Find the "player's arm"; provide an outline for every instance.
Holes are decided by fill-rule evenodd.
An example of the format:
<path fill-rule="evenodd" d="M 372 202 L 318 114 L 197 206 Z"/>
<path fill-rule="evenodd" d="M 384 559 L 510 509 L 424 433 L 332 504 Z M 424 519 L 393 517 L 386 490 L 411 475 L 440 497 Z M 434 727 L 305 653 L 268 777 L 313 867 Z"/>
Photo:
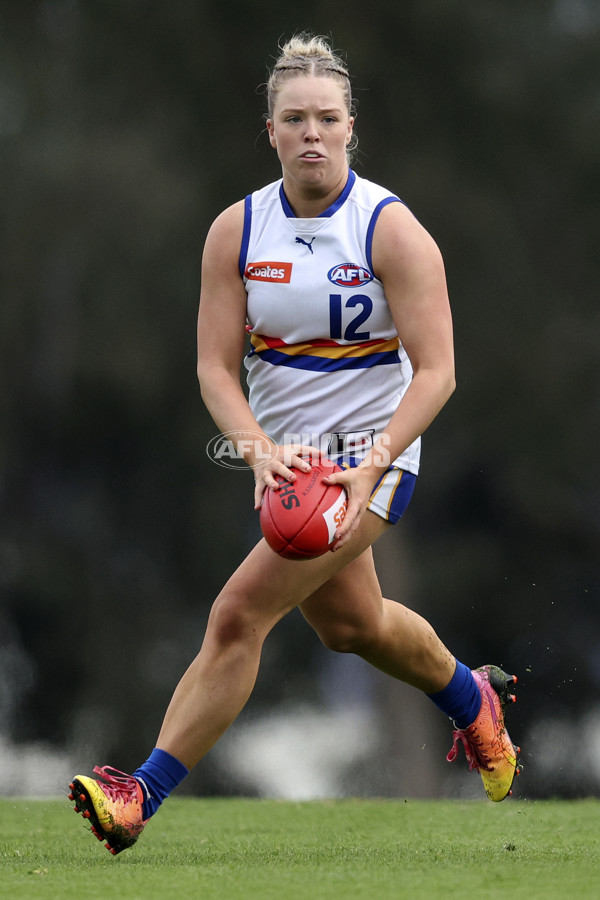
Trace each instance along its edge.
<path fill-rule="evenodd" d="M 265 452 L 272 443 L 263 433 L 251 412 L 240 383 L 240 368 L 244 349 L 246 306 L 246 294 L 238 267 L 244 216 L 243 201 L 224 211 L 214 222 L 207 236 L 203 254 L 200 298 L 197 333 L 198 361 L 197 371 L 203 400 L 213 419 L 222 432 L 226 433 L 251 466 L 256 462 L 253 440 L 259 435 L 264 436 Z"/>
<path fill-rule="evenodd" d="M 413 379 L 387 426 L 360 465 L 351 473 L 330 478 L 346 482 L 350 500 L 346 519 L 338 531 L 339 541 L 356 530 L 372 487 L 384 468 L 426 430 L 453 392 L 455 385 L 452 323 L 443 262 L 437 245 L 408 209 L 402 203 L 390 203 L 382 210 L 374 232 L 372 256 L 375 274 L 381 279 L 398 334 L 412 364 Z"/>
<path fill-rule="evenodd" d="M 383 209 L 375 229 L 373 245 L 373 265 L 377 276 L 381 279 L 398 334 L 412 364 L 413 378 L 401 402 L 385 430 L 392 459 L 403 451 L 424 432 L 448 400 L 455 388 L 453 328 L 443 260 L 437 244 L 409 210 L 402 203 L 392 203 Z M 373 462 L 365 459 L 366 466 Z"/>
<path fill-rule="evenodd" d="M 243 230 L 244 206 L 243 200 L 224 211 L 214 222 L 207 236 L 203 253 L 201 289 L 197 330 L 198 364 L 197 370 L 203 400 L 215 423 L 222 433 L 227 435 L 241 455 L 254 470 L 257 483 L 254 502 L 259 505 L 265 486 L 276 487 L 275 474 L 293 479 L 289 465 L 305 467 L 297 454 L 304 452 L 306 448 L 278 448 L 260 427 L 251 410 L 240 383 L 240 370 L 244 351 L 247 295 L 239 270 L 238 262 Z"/>

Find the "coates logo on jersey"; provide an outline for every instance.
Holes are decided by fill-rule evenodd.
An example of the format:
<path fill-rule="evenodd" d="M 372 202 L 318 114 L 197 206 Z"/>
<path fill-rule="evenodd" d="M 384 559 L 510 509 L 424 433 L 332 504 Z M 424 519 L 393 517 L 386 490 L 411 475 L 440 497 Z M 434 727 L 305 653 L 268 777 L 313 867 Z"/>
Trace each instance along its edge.
<path fill-rule="evenodd" d="M 373 275 L 366 269 L 358 265 L 349 263 L 345 263 L 333 267 L 328 273 L 328 279 L 334 284 L 338 286 L 349 287 L 358 287 L 366 284 L 373 280 Z"/>
<path fill-rule="evenodd" d="M 249 263 L 246 267 L 245 273 L 246 279 L 269 282 L 282 283 L 290 283 L 292 268 L 292 263 L 284 262 L 262 261 Z"/>

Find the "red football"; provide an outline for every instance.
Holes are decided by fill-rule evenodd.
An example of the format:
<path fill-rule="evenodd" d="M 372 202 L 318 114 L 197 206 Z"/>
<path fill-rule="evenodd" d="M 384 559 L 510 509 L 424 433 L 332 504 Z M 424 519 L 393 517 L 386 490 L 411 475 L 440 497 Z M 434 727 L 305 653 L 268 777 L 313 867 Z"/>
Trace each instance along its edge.
<path fill-rule="evenodd" d="M 324 477 L 342 469 L 326 457 L 322 457 L 316 462 L 311 462 L 311 470 L 306 473 L 292 467 L 297 477 L 294 482 L 289 482 L 280 476 L 276 478 L 281 486 L 279 490 L 267 489 L 264 494 L 260 514 L 260 522 L 263 534 L 270 547 L 281 556 L 287 559 L 306 559 L 322 555 L 331 547 L 337 528 L 345 516 L 347 505 L 347 495 L 342 485 L 329 485 L 323 482 Z"/>

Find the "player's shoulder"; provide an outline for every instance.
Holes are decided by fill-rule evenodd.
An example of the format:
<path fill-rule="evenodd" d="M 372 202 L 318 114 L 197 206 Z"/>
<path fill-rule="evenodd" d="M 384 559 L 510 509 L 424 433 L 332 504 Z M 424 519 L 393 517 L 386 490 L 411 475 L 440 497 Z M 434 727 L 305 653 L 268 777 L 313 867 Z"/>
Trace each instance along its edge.
<path fill-rule="evenodd" d="M 233 232 L 242 232 L 246 218 L 249 213 L 278 200 L 281 179 L 253 191 L 244 198 L 236 202 L 225 209 L 218 215 L 211 226 L 210 233 L 216 236 L 220 239 L 225 238 Z"/>
<path fill-rule="evenodd" d="M 281 209 L 281 196 L 282 178 L 255 190 L 247 196 L 245 202 L 247 210 L 253 215 L 264 213 L 268 216 L 275 209 Z"/>
<path fill-rule="evenodd" d="M 388 201 L 395 201 L 402 202 L 400 197 L 392 190 L 386 187 L 361 176 L 355 174 L 355 178 L 351 196 L 350 194 L 351 201 L 367 209 L 373 209 Z"/>
<path fill-rule="evenodd" d="M 209 232 L 209 237 L 217 237 L 221 239 L 243 228 L 245 201 L 239 200 L 226 208 L 216 217 L 211 226 Z"/>
<path fill-rule="evenodd" d="M 224 209 L 212 222 L 205 239 L 203 253 L 203 271 L 205 275 L 213 270 L 224 273 L 229 270 L 236 273 L 244 225 L 244 200 L 240 200 Z"/>
<path fill-rule="evenodd" d="M 356 199 L 373 210 L 372 224 L 376 235 L 391 229 L 393 231 L 398 228 L 405 234 L 413 234 L 426 240 L 431 238 L 426 229 L 400 194 L 390 188 L 361 177 L 356 178 Z"/>
<path fill-rule="evenodd" d="M 375 225 L 373 234 L 372 253 L 373 266 L 383 280 L 386 273 L 388 278 L 397 279 L 404 273 L 412 272 L 419 276 L 425 271 L 442 270 L 443 264 L 440 250 L 433 237 L 407 206 L 401 203 L 389 203 L 383 207 Z"/>
<path fill-rule="evenodd" d="M 352 194 L 354 201 L 368 217 L 368 233 L 372 251 L 379 257 L 381 250 L 389 247 L 393 257 L 399 246 L 426 246 L 434 243 L 431 237 L 401 196 L 390 188 L 364 178 L 357 176 Z"/>

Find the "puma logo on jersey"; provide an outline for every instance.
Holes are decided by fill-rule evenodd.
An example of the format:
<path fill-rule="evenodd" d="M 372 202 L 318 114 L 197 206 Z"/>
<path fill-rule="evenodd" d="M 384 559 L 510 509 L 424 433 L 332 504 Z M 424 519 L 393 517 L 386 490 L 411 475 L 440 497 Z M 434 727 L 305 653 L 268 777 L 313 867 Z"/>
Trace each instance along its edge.
<path fill-rule="evenodd" d="M 312 246 L 313 241 L 315 240 L 315 236 L 313 236 L 309 242 L 299 237 L 295 238 L 296 243 L 299 243 L 305 245 L 309 250 L 312 255 L 314 253 Z"/>
<path fill-rule="evenodd" d="M 356 287 L 364 285 L 372 281 L 374 276 L 365 268 L 355 264 L 347 263 L 335 266 L 329 270 L 327 277 L 333 283 L 339 286 L 352 287 Z"/>
<path fill-rule="evenodd" d="M 262 261 L 247 264 L 245 274 L 248 279 L 268 282 L 285 283 L 290 283 L 292 268 L 292 263 L 285 262 Z"/>

